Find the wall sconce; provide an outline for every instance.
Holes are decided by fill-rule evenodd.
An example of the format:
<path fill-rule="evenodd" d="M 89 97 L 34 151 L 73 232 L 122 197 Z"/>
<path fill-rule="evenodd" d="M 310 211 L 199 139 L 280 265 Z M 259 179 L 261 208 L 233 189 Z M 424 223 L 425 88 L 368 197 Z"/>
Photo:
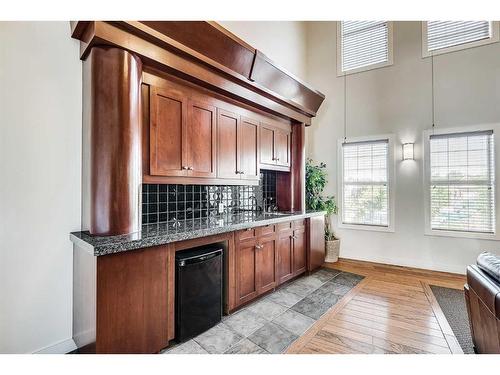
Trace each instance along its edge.
<path fill-rule="evenodd" d="M 402 146 L 403 156 L 403 160 L 414 160 L 414 143 L 404 143 Z"/>

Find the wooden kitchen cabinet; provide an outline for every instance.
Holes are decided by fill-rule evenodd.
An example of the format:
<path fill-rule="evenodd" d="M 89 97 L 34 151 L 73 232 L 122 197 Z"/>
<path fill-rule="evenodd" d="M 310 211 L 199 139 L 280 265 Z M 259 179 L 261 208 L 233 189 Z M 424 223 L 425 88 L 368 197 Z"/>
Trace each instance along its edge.
<path fill-rule="evenodd" d="M 307 249 L 306 236 L 305 227 L 300 227 L 302 228 L 294 229 L 292 238 L 293 240 L 293 276 L 298 275 L 306 271 L 307 261 Z"/>
<path fill-rule="evenodd" d="M 235 271 L 236 275 L 236 306 L 249 302 L 258 296 L 276 287 L 276 243 L 274 233 L 268 234 L 261 234 L 264 227 L 261 228 L 239 231 L 236 236 L 236 267 Z"/>
<path fill-rule="evenodd" d="M 249 180 L 258 180 L 259 176 L 258 150 L 259 146 L 259 126 L 258 122 L 249 118 L 239 116 L 238 114 L 221 109 L 218 109 L 218 165 L 217 178 Z"/>
<path fill-rule="evenodd" d="M 258 239 L 256 247 L 256 268 L 258 276 L 258 294 L 261 294 L 275 288 L 276 284 L 276 247 L 275 238 L 272 236 L 265 236 Z"/>
<path fill-rule="evenodd" d="M 236 244 L 236 299 L 236 306 L 252 300 L 258 296 L 258 284 L 256 242 L 256 238 L 252 238 L 252 239 L 241 241 Z"/>
<path fill-rule="evenodd" d="M 150 174 L 156 176 L 177 177 L 181 176 L 190 177 L 216 177 L 216 111 L 215 107 L 204 103 L 191 100 L 182 92 L 178 90 L 152 87 L 151 91 L 150 106 Z"/>
<path fill-rule="evenodd" d="M 281 284 L 286 281 L 293 277 L 293 240 L 292 238 L 293 234 L 291 230 L 280 233 L 278 236 L 277 243 L 277 274 L 278 284 Z"/>
<path fill-rule="evenodd" d="M 239 143 L 239 154 L 240 166 L 239 168 L 241 179 L 248 180 L 258 180 L 260 172 L 259 165 L 259 129 L 259 122 L 247 117 L 241 117 L 239 136 L 240 136 Z"/>
<path fill-rule="evenodd" d="M 174 251 L 172 247 L 167 245 L 148 248 L 141 250 L 114 254 L 103 256 L 97 258 L 96 285 L 96 332 L 95 353 L 155 353 L 166 347 L 169 341 L 174 338 Z"/>
<path fill-rule="evenodd" d="M 150 175 L 175 177 L 187 175 L 186 130 L 187 106 L 188 99 L 181 91 L 152 87 L 150 101 Z"/>
<path fill-rule="evenodd" d="M 186 129 L 186 153 L 188 172 L 188 176 L 195 177 L 216 177 L 216 108 L 208 104 L 191 100 L 188 103 Z"/>
<path fill-rule="evenodd" d="M 290 166 L 291 134 L 290 130 L 284 129 L 263 123 L 261 123 L 260 132 L 260 163 L 262 168 L 283 171 L 290 171 Z"/>

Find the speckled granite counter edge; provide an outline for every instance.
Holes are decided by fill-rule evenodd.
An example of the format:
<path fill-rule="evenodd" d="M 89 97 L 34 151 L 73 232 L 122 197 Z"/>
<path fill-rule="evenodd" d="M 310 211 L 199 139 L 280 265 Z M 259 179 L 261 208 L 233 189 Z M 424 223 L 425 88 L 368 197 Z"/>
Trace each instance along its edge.
<path fill-rule="evenodd" d="M 241 230 L 249 228 L 281 223 L 289 221 L 325 215 L 325 212 L 319 211 L 294 214 L 266 219 L 213 227 L 193 230 L 184 232 L 160 235 L 142 238 L 141 233 L 139 232 L 121 236 L 99 237 L 93 237 L 82 232 L 74 232 L 70 233 L 70 239 L 78 248 L 87 252 L 95 256 L 100 256 L 155 246 L 204 237 Z M 104 242 L 101 244 L 94 244 L 90 241 L 97 239 Z"/>

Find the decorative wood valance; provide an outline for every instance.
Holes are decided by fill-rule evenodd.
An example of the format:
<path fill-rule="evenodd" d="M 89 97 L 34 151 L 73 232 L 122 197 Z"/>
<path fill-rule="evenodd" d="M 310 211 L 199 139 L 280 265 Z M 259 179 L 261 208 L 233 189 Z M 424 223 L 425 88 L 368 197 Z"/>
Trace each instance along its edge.
<path fill-rule="evenodd" d="M 324 95 L 278 66 L 263 54 L 231 33 L 215 22 L 195 21 L 73 21 L 71 25 L 72 37 L 81 41 L 81 58 L 85 60 L 93 46 L 104 45 L 120 47 L 133 53 L 140 58 L 144 66 L 154 67 L 270 113 L 309 125 L 323 101 Z"/>

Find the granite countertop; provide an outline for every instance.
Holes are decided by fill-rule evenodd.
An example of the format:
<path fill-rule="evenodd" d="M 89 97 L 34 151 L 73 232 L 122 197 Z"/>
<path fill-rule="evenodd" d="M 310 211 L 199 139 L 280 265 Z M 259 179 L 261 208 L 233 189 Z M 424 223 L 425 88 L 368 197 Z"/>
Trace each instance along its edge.
<path fill-rule="evenodd" d="M 141 231 L 125 235 L 103 237 L 90 235 L 88 231 L 74 232 L 70 234 L 71 241 L 81 248 L 96 256 L 100 256 L 125 251 L 166 244 L 174 242 L 192 239 L 254 227 L 311 217 L 325 215 L 323 211 L 261 213 L 249 211 L 236 214 L 164 223 L 144 224 Z"/>

